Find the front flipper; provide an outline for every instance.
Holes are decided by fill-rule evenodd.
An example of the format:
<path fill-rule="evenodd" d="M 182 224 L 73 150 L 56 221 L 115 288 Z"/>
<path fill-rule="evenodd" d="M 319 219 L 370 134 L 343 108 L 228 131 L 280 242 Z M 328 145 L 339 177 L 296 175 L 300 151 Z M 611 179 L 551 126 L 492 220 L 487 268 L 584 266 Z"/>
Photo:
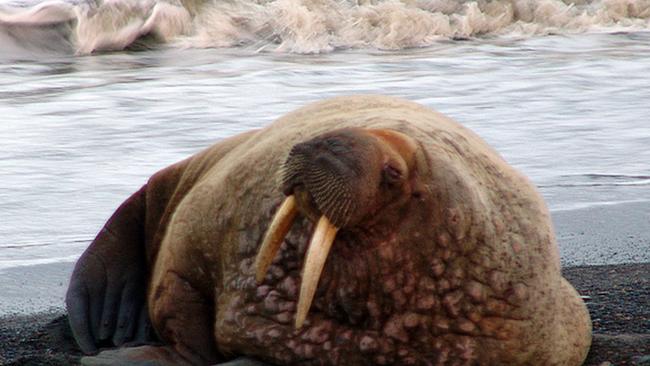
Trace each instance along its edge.
<path fill-rule="evenodd" d="M 133 341 L 146 342 L 151 336 L 148 314 L 145 304 L 146 290 L 146 265 L 144 239 L 145 199 L 146 185 L 125 201 L 112 216 L 99 233 L 91 245 L 83 254 L 75 266 L 66 297 L 66 303 L 71 328 L 78 344 L 84 353 L 95 353 L 99 346 L 119 346 L 126 342 Z"/>
<path fill-rule="evenodd" d="M 154 264 L 169 221 L 178 205 L 201 177 L 234 148 L 254 136 L 255 130 L 228 139 L 193 156 L 159 171 L 150 178 L 146 185 L 127 199 L 116 211 L 78 261 L 73 272 L 66 298 L 66 303 L 72 332 L 82 351 L 87 354 L 95 353 L 99 348 L 117 346 L 124 344 L 144 344 L 154 340 L 146 299 L 150 270 Z"/>

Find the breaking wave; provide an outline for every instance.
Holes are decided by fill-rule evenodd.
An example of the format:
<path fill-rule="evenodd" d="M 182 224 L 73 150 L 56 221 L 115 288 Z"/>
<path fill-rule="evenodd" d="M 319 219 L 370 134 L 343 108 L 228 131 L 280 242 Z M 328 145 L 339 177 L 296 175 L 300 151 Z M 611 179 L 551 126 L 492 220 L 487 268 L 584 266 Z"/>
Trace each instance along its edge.
<path fill-rule="evenodd" d="M 388 50 L 428 46 L 442 40 L 487 37 L 523 38 L 538 35 L 572 33 L 592 31 L 605 32 L 647 30 L 650 26 L 650 0 L 598 0 L 594 1 L 526 0 L 488 0 L 468 1 L 434 0 L 226 0 L 210 1 L 174 0 L 165 1 L 145 0 L 113 0 L 81 2 L 53 0 L 34 5 L 20 4 L 0 5 L 0 54 L 22 51 L 41 51 L 72 52 L 78 54 L 151 47 L 161 43 L 184 47 L 230 47 L 247 46 L 256 51 L 273 51 L 303 53 L 317 53 L 349 48 L 370 48 Z"/>

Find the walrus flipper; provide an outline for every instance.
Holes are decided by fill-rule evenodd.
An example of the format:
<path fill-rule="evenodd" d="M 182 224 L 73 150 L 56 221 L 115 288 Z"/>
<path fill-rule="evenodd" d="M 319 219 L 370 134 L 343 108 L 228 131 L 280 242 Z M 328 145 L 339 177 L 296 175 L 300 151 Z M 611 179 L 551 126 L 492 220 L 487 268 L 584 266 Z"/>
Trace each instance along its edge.
<path fill-rule="evenodd" d="M 145 341 L 148 336 L 149 321 L 145 304 L 146 286 L 146 266 L 144 236 L 145 203 L 146 185 L 125 201 L 111 217 L 76 264 L 66 296 L 66 303 L 71 329 L 78 344 L 84 353 L 95 353 L 100 346 L 118 346 L 133 340 L 136 335 L 139 341 Z"/>

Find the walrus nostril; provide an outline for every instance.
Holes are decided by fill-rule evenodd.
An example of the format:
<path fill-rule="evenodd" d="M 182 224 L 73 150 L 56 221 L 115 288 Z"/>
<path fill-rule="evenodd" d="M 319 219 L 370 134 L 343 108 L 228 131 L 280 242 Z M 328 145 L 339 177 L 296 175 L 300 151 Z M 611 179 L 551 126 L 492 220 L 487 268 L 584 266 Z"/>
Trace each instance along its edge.
<path fill-rule="evenodd" d="M 345 156 L 354 153 L 354 149 L 357 143 L 354 137 L 348 132 L 344 132 L 334 135 L 318 138 L 305 143 L 309 147 L 311 151 L 322 152 L 337 156 Z"/>

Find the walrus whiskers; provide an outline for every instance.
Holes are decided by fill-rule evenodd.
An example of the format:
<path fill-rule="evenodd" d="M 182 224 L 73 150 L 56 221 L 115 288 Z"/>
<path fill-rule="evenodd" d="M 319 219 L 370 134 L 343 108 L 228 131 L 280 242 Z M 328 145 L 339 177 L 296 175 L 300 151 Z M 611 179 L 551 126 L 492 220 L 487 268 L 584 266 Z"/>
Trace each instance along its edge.
<path fill-rule="evenodd" d="M 297 329 L 301 328 L 311 305 L 324 265 L 337 232 L 338 228 L 333 225 L 325 215 L 320 217 L 308 248 L 303 268 L 301 285 L 296 314 L 295 327 Z"/>
<path fill-rule="evenodd" d="M 254 263 L 254 267 L 256 270 L 256 280 L 258 284 L 262 283 L 267 271 L 281 246 L 283 241 L 291 227 L 297 213 L 296 201 L 294 196 L 290 195 L 284 201 L 275 215 L 265 235 L 264 239 Z"/>

